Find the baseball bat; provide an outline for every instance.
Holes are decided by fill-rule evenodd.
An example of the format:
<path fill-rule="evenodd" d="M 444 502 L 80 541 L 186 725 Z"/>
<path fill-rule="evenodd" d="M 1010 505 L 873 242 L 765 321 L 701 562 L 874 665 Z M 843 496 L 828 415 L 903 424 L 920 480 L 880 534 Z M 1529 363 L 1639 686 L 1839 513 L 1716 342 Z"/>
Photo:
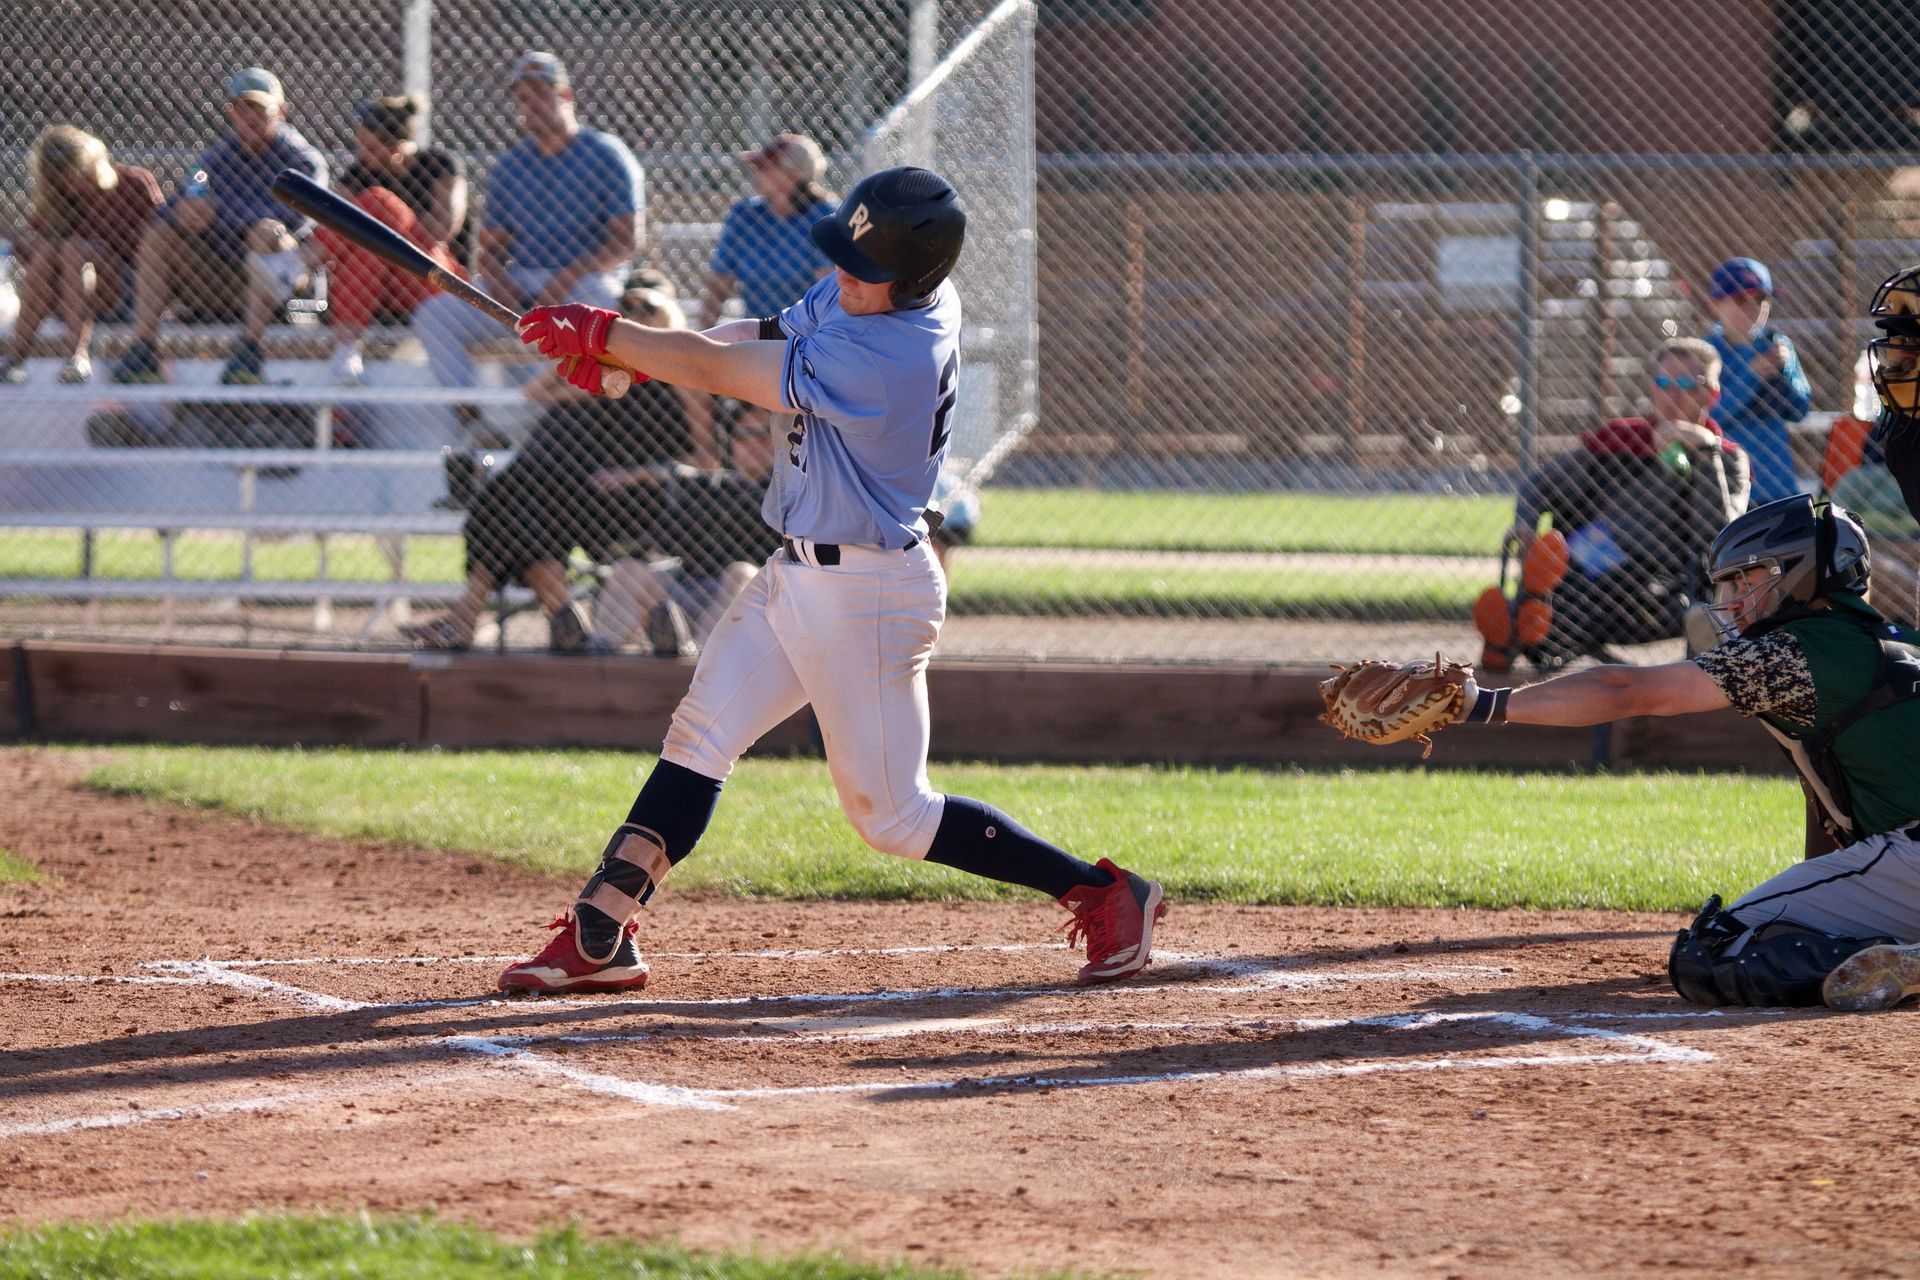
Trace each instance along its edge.
<path fill-rule="evenodd" d="M 514 329 L 522 317 L 514 310 L 446 268 L 387 225 L 349 201 L 294 170 L 282 170 L 272 185 L 273 194 L 283 203 L 323 225 L 359 247 L 406 272 L 426 280 L 464 302 Z M 632 383 L 630 371 L 609 364 L 602 376 L 603 390 L 611 398 L 623 396 Z"/>

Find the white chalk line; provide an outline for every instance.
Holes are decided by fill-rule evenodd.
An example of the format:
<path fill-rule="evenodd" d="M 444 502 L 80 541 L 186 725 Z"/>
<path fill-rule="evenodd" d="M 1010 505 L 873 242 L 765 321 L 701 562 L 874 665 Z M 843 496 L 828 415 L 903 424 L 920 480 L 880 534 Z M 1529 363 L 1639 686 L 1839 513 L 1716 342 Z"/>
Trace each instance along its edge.
<path fill-rule="evenodd" d="M 0 973 L 0 981 L 26 982 L 48 984 L 72 984 L 83 985 L 106 984 L 168 986 L 185 985 L 192 986 L 205 985 L 204 980 L 197 978 L 142 976 L 23 973 Z"/>
<path fill-rule="evenodd" d="M 85 1130 L 121 1128 L 153 1123 L 217 1117 L 227 1115 L 279 1110 L 304 1105 L 344 1100 L 353 1101 L 394 1092 L 417 1090 L 423 1083 L 450 1078 L 469 1078 L 478 1074 L 473 1068 L 433 1067 L 411 1071 L 404 1079 L 382 1084 L 357 1083 L 349 1087 L 300 1091 L 240 1099 L 180 1106 L 148 1107 L 44 1121 L 0 1124 L 0 1139 L 48 1135 Z"/>
<path fill-rule="evenodd" d="M 1574 1057 L 1430 1059 L 1414 1062 L 1292 1064 L 1284 1067 L 1171 1071 L 1136 1077 L 1090 1077 L 1074 1080 L 1016 1077 L 958 1078 L 943 1081 L 812 1086 L 766 1090 L 701 1090 L 586 1072 L 541 1056 L 524 1046 L 546 1042 L 532 1037 L 450 1036 L 436 1041 L 455 1051 L 478 1054 L 516 1069 L 557 1076 L 590 1091 L 657 1106 L 709 1109 L 728 1107 L 724 1099 L 899 1090 L 932 1091 L 979 1087 L 1066 1088 L 1278 1075 L 1348 1075 L 1384 1071 L 1494 1068 L 1616 1062 L 1712 1061 L 1712 1055 L 1647 1038 L 1575 1026 L 1517 1013 L 1490 1012 L 1447 1015 L 1393 1015 L 1386 1019 L 1324 1020 L 1318 1025 L 1415 1025 L 1404 1018 L 1483 1018 L 1572 1035 L 1598 1037 L 1632 1045 L 1637 1052 Z M 1503 971 L 1497 966 L 1462 965 L 1434 969 L 1316 972 L 1287 969 L 1281 963 L 1163 953 L 1164 958 L 1243 978 L 1231 986 L 1179 984 L 1038 988 L 1011 991 L 1003 987 L 739 997 L 689 1001 L 541 999 L 539 1008 L 588 1007 L 654 1013 L 755 1005 L 901 1003 L 974 998 L 1132 996 L 1172 991 L 1235 995 L 1285 988 L 1382 981 L 1430 981 Z M 156 961 L 142 966 L 174 975 L 152 981 L 169 985 L 215 985 L 335 1013 L 527 1003 L 490 998 L 374 1004 L 346 999 L 239 971 L 276 964 L 436 963 L 441 957 L 315 959 L 298 960 Z M 1026 950 L 1056 944 L 1012 944 L 1004 946 L 861 949 L 830 954 L 920 953 L 965 950 Z M 887 1038 L 926 1033 L 915 1029 L 881 1031 L 870 1021 L 861 1031 L 811 1034 L 808 1039 Z M 108 1127 L 140 1120 L 139 1112 L 78 1119 L 73 1127 Z M 795 952 L 684 953 L 684 958 L 790 958 Z M 1050 1024 L 1080 1030 L 1146 1028 L 1146 1023 Z M 91 980 L 87 975 L 24 975 L 30 978 Z M 1187 1022 L 1159 1029 L 1201 1029 L 1204 1024 Z M 462 957 L 461 961 L 494 963 L 494 958 Z M 798 1041 L 788 1035 L 752 1039 Z M 975 1021 L 981 1035 L 993 1024 Z M 1037 1035 L 1049 1024 L 1029 1024 Z M 1248 1024 L 1221 1020 L 1216 1026 Z"/>
<path fill-rule="evenodd" d="M 1496 1070 L 1532 1067 L 1699 1063 L 1714 1061 L 1710 1053 L 1645 1037 L 1581 1026 L 1539 1016 L 1501 1011 L 1464 1013 L 1389 1015 L 1373 1018 L 1300 1020 L 1298 1025 L 1322 1030 L 1347 1026 L 1417 1030 L 1445 1023 L 1484 1021 L 1508 1024 L 1525 1031 L 1596 1039 L 1629 1047 L 1624 1050 L 1590 1054 L 1465 1057 L 1349 1063 L 1316 1062 L 1239 1068 L 1184 1069 L 1123 1076 L 1050 1077 L 1029 1075 L 946 1078 L 939 1080 L 891 1080 L 820 1086 L 698 1090 L 696 1095 L 711 1100 L 758 1099 L 815 1095 L 933 1093 L 975 1089 L 1025 1090 L 1032 1091 L 1178 1083 L 1211 1080 L 1298 1077 L 1330 1077 L 1449 1070 Z"/>
<path fill-rule="evenodd" d="M 872 948 L 868 947 L 787 950 L 771 949 L 736 951 L 646 951 L 647 957 L 659 959 L 814 959 L 865 956 L 913 955 L 968 952 L 1011 953 L 1039 950 L 1067 950 L 1063 942 L 1010 944 L 946 944 Z M 420 965 L 443 964 L 506 964 L 526 958 L 523 954 L 490 956 L 453 956 L 256 958 L 218 961 L 205 959 L 196 963 L 231 969 L 272 967 Z M 177 962 L 149 962 L 148 968 Z"/>

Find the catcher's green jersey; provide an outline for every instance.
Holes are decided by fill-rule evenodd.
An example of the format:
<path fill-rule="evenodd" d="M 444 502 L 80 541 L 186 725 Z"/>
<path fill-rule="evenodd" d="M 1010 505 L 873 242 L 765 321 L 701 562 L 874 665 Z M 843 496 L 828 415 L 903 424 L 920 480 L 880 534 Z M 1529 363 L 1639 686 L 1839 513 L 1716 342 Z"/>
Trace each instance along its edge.
<path fill-rule="evenodd" d="M 1920 660 L 1914 637 L 1887 622 L 1857 597 L 1837 596 L 1832 611 L 1790 621 L 1753 638 L 1739 637 L 1693 658 L 1718 685 L 1741 714 L 1758 717 L 1784 737 L 1798 741 L 1819 734 L 1874 689 L 1881 668 L 1883 639 Z M 1833 744 L 1834 761 L 1846 778 L 1854 838 L 1906 827 L 1920 820 L 1920 770 L 1913 767 L 1915 744 L 1920 742 L 1920 697 L 1908 697 L 1867 714 L 1842 732 Z M 1805 771 L 1802 752 L 1794 755 Z"/>

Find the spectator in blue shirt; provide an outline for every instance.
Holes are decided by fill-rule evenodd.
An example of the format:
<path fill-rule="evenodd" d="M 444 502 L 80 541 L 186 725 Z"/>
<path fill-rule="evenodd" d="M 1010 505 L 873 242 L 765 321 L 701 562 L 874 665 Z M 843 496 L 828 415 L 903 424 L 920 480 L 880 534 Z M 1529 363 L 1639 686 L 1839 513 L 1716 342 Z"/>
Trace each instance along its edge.
<path fill-rule="evenodd" d="M 253 324 L 250 293 L 270 292 L 267 275 L 300 259 L 297 242 L 309 236 L 311 224 L 275 200 L 270 187 L 281 170 L 291 168 L 325 184 L 328 167 L 319 152 L 285 121 L 285 98 L 280 82 L 271 72 L 250 66 L 234 73 L 228 83 L 225 111 L 232 130 L 201 155 L 185 187 L 161 212 L 142 240 L 136 268 L 134 341 L 112 372 L 116 382 L 156 382 L 164 379 L 153 346 L 167 309 L 177 301 L 193 319 L 230 319 L 246 313 L 253 340 L 266 325 L 268 311 Z"/>
<path fill-rule="evenodd" d="M 481 286 L 516 310 L 574 301 L 615 310 L 625 290 L 628 274 L 644 240 L 644 173 L 629 148 L 616 137 L 579 123 L 567 68 L 550 52 L 530 52 L 515 60 L 510 87 L 525 138 L 496 162 L 486 182 L 476 265 Z M 513 337 L 511 331 L 458 300 L 444 294 L 421 304 L 413 319 L 437 381 L 446 386 L 473 386 L 476 371 L 466 348 L 469 341 Z M 478 414 L 463 405 L 462 419 L 471 422 Z"/>
<path fill-rule="evenodd" d="M 1721 396 L 1714 409 L 1714 418 L 1727 437 L 1746 451 L 1752 464 L 1752 505 L 1756 507 L 1799 492 L 1787 427 L 1808 415 L 1811 399 L 1810 387 L 1790 339 L 1768 324 L 1774 289 L 1768 267 L 1753 258 L 1733 258 L 1714 269 L 1709 288 L 1709 300 L 1718 322 L 1706 337 L 1722 358 Z"/>
<path fill-rule="evenodd" d="M 746 318 L 774 317 L 801 297 L 831 266 L 810 235 L 812 225 L 837 211 L 838 198 L 822 186 L 827 167 L 823 151 L 810 136 L 783 132 L 758 150 L 738 154 L 757 193 L 734 203 L 728 212 L 710 261 L 710 272 L 700 315 L 701 329 L 718 323 L 726 299 L 737 292 Z"/>

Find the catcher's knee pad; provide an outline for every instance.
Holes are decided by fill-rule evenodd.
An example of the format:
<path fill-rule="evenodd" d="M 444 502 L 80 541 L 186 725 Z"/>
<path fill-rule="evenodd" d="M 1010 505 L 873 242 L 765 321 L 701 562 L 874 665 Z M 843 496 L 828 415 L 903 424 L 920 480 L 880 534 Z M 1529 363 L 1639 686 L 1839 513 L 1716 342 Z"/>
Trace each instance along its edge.
<path fill-rule="evenodd" d="M 1711 897 L 1689 929 L 1678 932 L 1669 956 L 1668 975 L 1678 995 L 1692 1003 L 1707 1006 L 1795 1007 L 1816 1006 L 1822 1003 L 1821 986 L 1828 973 L 1849 956 L 1870 946 L 1891 943 L 1893 939 L 1837 937 L 1782 920 L 1751 929 L 1722 907 L 1718 895 Z"/>

